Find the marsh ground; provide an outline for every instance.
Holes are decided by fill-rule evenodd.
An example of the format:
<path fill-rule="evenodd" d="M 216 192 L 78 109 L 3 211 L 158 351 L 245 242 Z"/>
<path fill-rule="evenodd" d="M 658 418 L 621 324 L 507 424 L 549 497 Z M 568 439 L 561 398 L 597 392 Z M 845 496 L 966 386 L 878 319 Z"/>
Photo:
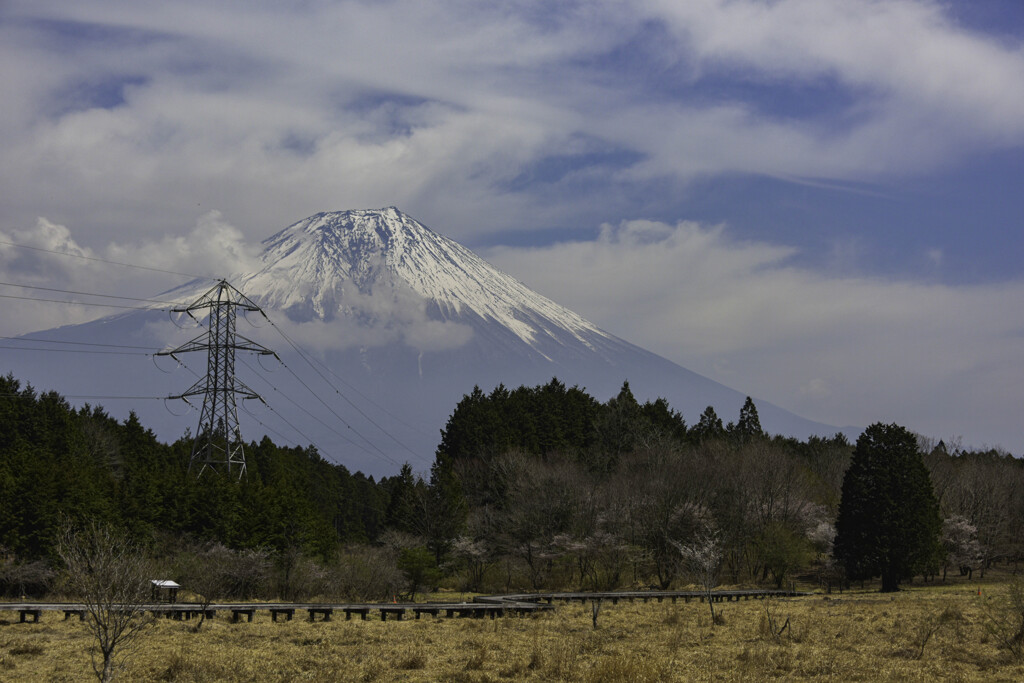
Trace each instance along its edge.
<path fill-rule="evenodd" d="M 255 622 L 233 624 L 221 616 L 194 634 L 188 622 L 159 620 L 129 658 L 118 679 L 125 681 L 287 681 L 312 680 L 480 682 L 510 680 L 563 681 L 634 681 L 802 679 L 845 680 L 1024 680 L 1024 665 L 999 646 L 986 615 L 1005 603 L 1006 585 L 986 583 L 979 598 L 977 585 L 917 586 L 893 595 L 857 591 L 831 595 L 722 604 L 723 622 L 712 627 L 706 604 L 666 602 L 603 604 L 595 630 L 590 605 L 560 605 L 554 614 L 487 620 L 433 618 L 425 615 L 422 620 L 391 621 L 271 622 L 269 614 L 257 614 Z M 61 613 L 45 613 L 39 624 L 17 624 L 12 612 L 0 612 L 0 680 L 37 681 L 82 681 L 92 676 L 89 661 L 90 639 L 79 621 L 63 621 Z"/>

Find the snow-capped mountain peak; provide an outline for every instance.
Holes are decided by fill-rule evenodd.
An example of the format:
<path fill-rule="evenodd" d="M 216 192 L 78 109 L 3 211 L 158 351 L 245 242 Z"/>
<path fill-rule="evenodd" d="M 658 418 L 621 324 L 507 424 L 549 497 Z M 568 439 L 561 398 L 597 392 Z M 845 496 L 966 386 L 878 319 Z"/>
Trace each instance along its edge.
<path fill-rule="evenodd" d="M 342 315 L 362 320 L 380 315 L 385 298 L 417 301 L 431 318 L 447 322 L 496 322 L 538 351 L 555 339 L 563 344 L 570 339 L 591 346 L 591 339 L 609 336 L 583 318 L 526 287 L 455 242 L 436 233 L 394 207 L 377 210 L 354 210 L 318 213 L 288 227 L 264 241 L 260 271 L 233 276 L 232 282 L 250 297 L 267 308 L 284 311 L 293 321 L 330 320 Z"/>

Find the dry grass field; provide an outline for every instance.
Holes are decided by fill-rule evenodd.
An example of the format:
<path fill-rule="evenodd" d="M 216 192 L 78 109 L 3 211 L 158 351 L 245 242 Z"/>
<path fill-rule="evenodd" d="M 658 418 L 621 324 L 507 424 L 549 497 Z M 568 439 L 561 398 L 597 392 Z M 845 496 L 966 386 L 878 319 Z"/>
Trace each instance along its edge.
<path fill-rule="evenodd" d="M 894 595 L 865 592 L 722 604 L 723 622 L 712 627 L 706 604 L 638 603 L 603 604 L 595 630 L 589 605 L 559 605 L 555 613 L 490 620 L 431 618 L 382 623 L 378 620 L 316 622 L 296 621 L 272 623 L 268 614 L 258 613 L 254 622 L 233 624 L 222 616 L 193 633 L 188 622 L 159 620 L 118 674 L 122 681 L 438 681 L 467 682 L 515 680 L 554 681 L 643 681 L 803 679 L 842 680 L 1024 680 L 1024 665 L 998 646 L 998 638 L 989 631 L 987 614 L 1005 602 L 1006 586 L 986 583 L 980 599 L 975 585 L 913 587 Z M 11 612 L 0 612 L 0 681 L 79 681 L 91 679 L 88 636 L 79 621 L 64 621 L 61 613 L 45 613 L 39 624 L 19 624 Z"/>

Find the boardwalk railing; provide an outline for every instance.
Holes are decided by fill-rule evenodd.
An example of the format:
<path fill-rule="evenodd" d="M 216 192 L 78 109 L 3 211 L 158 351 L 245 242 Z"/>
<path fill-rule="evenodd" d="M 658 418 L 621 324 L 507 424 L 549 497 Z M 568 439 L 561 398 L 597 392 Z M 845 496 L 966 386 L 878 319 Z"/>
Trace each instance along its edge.
<path fill-rule="evenodd" d="M 613 591 L 609 592 L 564 592 L 511 594 L 474 597 L 472 602 L 384 603 L 218 603 L 205 606 L 193 603 L 162 604 L 156 603 L 137 606 L 139 611 L 177 620 L 188 620 L 205 614 L 206 618 L 214 618 L 217 612 L 231 613 L 231 622 L 252 621 L 256 611 L 269 611 L 272 621 L 292 620 L 296 612 L 307 611 L 308 621 L 330 621 L 335 614 L 344 614 L 347 621 L 355 614 L 365 621 L 371 613 L 377 613 L 382 621 L 391 619 L 401 621 L 409 612 L 418 620 L 423 614 L 451 618 L 492 618 L 514 615 L 518 616 L 555 609 L 555 603 L 606 601 L 616 604 L 620 601 L 689 601 L 704 601 L 708 594 L 702 591 Z M 38 622 L 43 611 L 63 612 L 65 620 L 74 617 L 85 619 L 87 609 L 82 603 L 0 603 L 0 610 L 18 613 L 20 623 Z M 778 590 L 725 590 L 712 592 L 711 599 L 720 602 L 809 595 L 801 592 Z"/>

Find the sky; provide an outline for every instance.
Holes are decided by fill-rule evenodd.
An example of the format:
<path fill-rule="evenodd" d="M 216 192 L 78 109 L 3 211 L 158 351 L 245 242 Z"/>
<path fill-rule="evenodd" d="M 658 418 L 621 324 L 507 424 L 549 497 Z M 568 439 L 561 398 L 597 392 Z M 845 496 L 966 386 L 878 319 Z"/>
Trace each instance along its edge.
<path fill-rule="evenodd" d="M 1024 282 L 1019 265 L 1024 247 L 1024 3 L 1019 0 L 595 0 L 588 2 L 421 0 L 329 1 L 141 0 L 0 1 L 0 240 L 187 273 L 214 273 L 250 258 L 260 240 L 317 211 L 395 206 L 468 247 L 532 287 L 615 334 L 708 377 L 817 421 L 843 426 L 896 421 L 933 438 L 1024 454 L 1024 435 L 1018 427 L 1024 396 Z M 181 277 L 70 260 L 0 244 L 0 277 L 7 283 L 108 293 L 157 292 L 181 282 Z M 95 311 L 4 299 L 0 336 L 84 320 Z"/>

